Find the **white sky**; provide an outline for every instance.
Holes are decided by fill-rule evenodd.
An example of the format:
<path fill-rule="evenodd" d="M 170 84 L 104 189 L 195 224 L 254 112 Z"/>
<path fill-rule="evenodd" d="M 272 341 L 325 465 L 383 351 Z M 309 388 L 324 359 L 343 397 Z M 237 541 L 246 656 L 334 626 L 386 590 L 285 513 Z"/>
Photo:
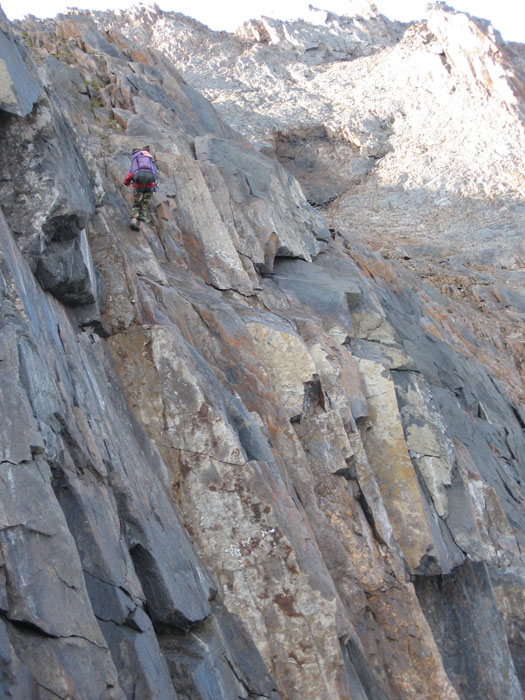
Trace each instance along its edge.
<path fill-rule="evenodd" d="M 351 4 L 351 0 L 268 0 L 198 0 L 157 0 L 157 4 L 164 10 L 180 12 L 196 19 L 214 29 L 221 30 L 234 31 L 243 21 L 264 15 L 281 19 L 292 19 L 302 15 L 307 17 L 308 4 L 341 14 L 345 14 Z M 525 2 L 521 0 L 449 0 L 448 4 L 459 10 L 490 20 L 495 28 L 499 30 L 506 40 L 525 42 Z M 17 19 L 31 13 L 38 17 L 49 17 L 64 11 L 69 6 L 101 10 L 123 8 L 139 3 L 131 0 L 39 0 L 0 0 L 1 7 L 10 19 Z M 377 9 L 388 17 L 405 21 L 424 18 L 428 0 L 376 0 Z"/>

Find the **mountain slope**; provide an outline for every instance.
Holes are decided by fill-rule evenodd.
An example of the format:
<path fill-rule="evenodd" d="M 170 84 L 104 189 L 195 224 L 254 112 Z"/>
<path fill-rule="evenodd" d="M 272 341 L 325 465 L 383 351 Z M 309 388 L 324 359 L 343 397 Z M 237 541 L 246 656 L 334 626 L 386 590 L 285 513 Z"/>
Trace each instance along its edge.
<path fill-rule="evenodd" d="M 14 87 L 2 92 L 1 347 L 0 357 L 2 518 L 0 532 L 0 688 L 14 698 L 346 699 L 523 698 L 523 486 L 524 422 L 518 331 L 523 319 L 520 260 L 523 202 L 523 137 L 520 48 L 504 46 L 485 25 L 440 7 L 428 25 L 393 24 L 373 11 L 356 19 L 325 16 L 325 24 L 250 22 L 238 36 L 216 33 L 182 16 L 144 8 L 122 13 L 71 13 L 53 20 L 2 23 L 0 65 Z M 121 187 L 132 147 L 147 145 L 155 152 L 161 176 L 148 221 L 137 233 L 127 227 L 131 194 Z M 451 27 L 465 22 L 478 43 L 469 55 L 457 48 Z M 471 126 L 489 112 L 490 124 Z"/>

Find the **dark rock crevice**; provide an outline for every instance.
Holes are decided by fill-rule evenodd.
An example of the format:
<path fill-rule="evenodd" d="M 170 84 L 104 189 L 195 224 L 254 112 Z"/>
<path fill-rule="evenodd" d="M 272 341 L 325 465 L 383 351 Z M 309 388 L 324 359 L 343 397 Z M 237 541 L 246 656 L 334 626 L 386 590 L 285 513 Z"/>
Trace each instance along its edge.
<path fill-rule="evenodd" d="M 357 700 L 388 700 L 388 695 L 383 688 L 371 669 L 367 662 L 361 646 L 355 639 L 351 638 L 346 641 L 341 638 L 341 645 L 343 652 L 347 676 L 349 682 L 351 697 Z"/>
<path fill-rule="evenodd" d="M 171 672 L 171 676 L 179 698 L 189 699 L 200 698 L 207 700 L 217 696 L 228 698 L 267 698 L 271 700 L 279 700 L 281 696 L 277 692 L 274 680 L 269 676 L 258 652 L 251 642 L 247 632 L 242 625 L 238 625 L 229 617 L 221 604 L 213 603 L 211 617 L 193 627 L 191 634 L 184 634 L 168 627 L 159 627 L 159 641 Z"/>

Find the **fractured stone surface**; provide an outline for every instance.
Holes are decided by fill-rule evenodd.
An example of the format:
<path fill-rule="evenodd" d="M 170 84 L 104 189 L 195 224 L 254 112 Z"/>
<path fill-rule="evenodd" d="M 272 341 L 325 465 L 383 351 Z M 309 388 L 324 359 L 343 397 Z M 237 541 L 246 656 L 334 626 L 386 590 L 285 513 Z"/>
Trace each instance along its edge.
<path fill-rule="evenodd" d="M 443 7 L 434 10 L 434 25 L 390 23 L 367 2 L 353 3 L 353 18 L 313 11 L 317 24 L 263 20 L 248 23 L 235 35 L 219 35 L 187 18 L 144 6 L 122 13 L 71 12 L 52 21 L 30 18 L 1 34 L 20 55 L 23 36 L 33 59 L 16 63 L 26 97 L 3 116 L 0 235 L 0 497 L 0 694 L 26 700 L 43 697 L 215 700 L 262 698 L 297 700 L 472 700 L 482 697 L 522 697 L 523 668 L 523 424 L 518 343 L 520 292 L 521 53 L 501 41 L 484 23 Z M 159 186 L 139 232 L 127 227 L 132 193 L 121 186 L 132 148 L 147 146 L 157 155 Z M 4 164 L 11 158 L 25 170 L 18 188 Z M 463 56 L 460 46 L 466 31 L 473 40 Z M 31 80 L 46 90 L 32 97 Z"/>

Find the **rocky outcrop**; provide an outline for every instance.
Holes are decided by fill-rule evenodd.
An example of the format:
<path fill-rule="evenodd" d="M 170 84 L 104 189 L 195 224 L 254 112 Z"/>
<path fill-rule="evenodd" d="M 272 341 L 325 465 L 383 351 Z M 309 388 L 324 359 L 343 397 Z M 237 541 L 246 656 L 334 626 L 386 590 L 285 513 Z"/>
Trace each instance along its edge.
<path fill-rule="evenodd" d="M 38 80 L 31 69 L 31 64 L 24 47 L 13 35 L 7 17 L 0 9 L 0 71 L 2 78 L 0 97 L 0 107 L 3 113 L 13 114 L 19 116 L 25 116 L 31 112 L 34 104 L 41 94 L 41 87 Z"/>
<path fill-rule="evenodd" d="M 97 297 L 97 284 L 84 228 L 95 211 L 93 188 L 84 159 L 72 133 L 55 100 L 47 96 L 40 78 L 25 49 L 11 38 L 7 30 L 1 33 L 6 48 L 4 63 L 6 89 L 12 84 L 12 104 L 7 96 L 2 106 L 2 130 L 4 135 L 0 144 L 0 155 L 4 164 L 2 176 L 2 207 L 22 251 L 43 287 L 69 306 L 95 304 Z M 0 17 L 5 26 L 7 22 L 4 14 Z"/>
<path fill-rule="evenodd" d="M 313 208 L 289 170 L 234 130 L 172 65 L 181 46 L 201 46 L 215 71 L 222 41 L 256 67 L 266 58 L 295 55 L 299 72 L 321 65 L 331 80 L 353 68 L 385 70 L 389 57 L 417 50 L 461 92 L 461 79 L 448 71 L 425 24 L 404 30 L 365 6 L 362 17 L 324 20 L 334 31 L 262 20 L 244 27 L 244 36 L 216 35 L 189 19 L 145 7 L 125 14 L 77 12 L 44 21 L 29 19 L 2 33 L 17 61 L 3 62 L 20 85 L 36 85 L 31 104 L 17 95 L 16 108 L 2 108 L 0 252 L 0 482 L 0 687 L 5 696 L 24 698 L 230 700 L 234 698 L 329 700 L 473 700 L 480 697 L 521 699 L 523 678 L 523 457 L 525 446 L 520 377 L 509 345 L 496 364 L 499 326 L 481 327 L 467 297 L 455 296 L 423 277 L 424 257 L 382 255 L 378 230 L 393 227 L 400 197 L 424 220 L 438 205 L 429 189 L 407 191 L 398 183 L 374 205 L 349 222 L 347 201 L 369 202 L 397 156 L 415 183 L 421 172 L 407 167 L 400 132 L 388 116 L 391 94 L 375 119 L 360 118 L 341 137 L 307 113 L 285 131 L 267 115 L 250 127 L 280 155 L 302 179 Z M 131 194 L 121 187 L 132 147 L 147 145 L 155 152 L 160 176 L 147 221 L 138 232 L 126 227 Z M 510 324 L 520 317 L 519 294 L 502 276 L 489 279 L 496 314 L 505 303 Z M 490 103 L 496 117 L 520 134 L 519 113 Z M 340 164 L 350 153 L 349 172 L 324 179 L 330 158 Z M 317 60 L 301 43 L 305 35 L 318 37 Z M 508 147 L 508 163 L 521 157 L 519 140 Z M 454 168 L 442 187 L 453 190 L 461 178 Z M 238 129 L 245 117 L 231 98 L 230 108 Z M 513 180 L 508 172 L 488 184 L 495 189 Z M 414 103 L 423 103 L 414 66 Z M 505 255 L 520 255 L 509 233 Z M 462 240 L 452 241 L 459 273 Z M 8 162 L 21 166 L 18 179 L 5 169 Z M 306 166 L 296 157 L 300 150 L 314 155 Z M 207 60 L 195 50 L 193 64 L 204 66 Z M 474 204 L 478 216 L 493 204 Z"/>
<path fill-rule="evenodd" d="M 506 46 L 500 36 L 489 23 L 446 7 L 444 12 L 442 3 L 436 3 L 429 17 L 428 28 L 444 49 L 444 55 L 449 64 L 450 68 L 460 81 L 475 85 L 489 96 L 504 105 L 508 109 L 520 113 L 524 118 L 523 101 L 525 95 L 523 83 L 525 75 L 519 64 L 513 61 L 513 50 Z"/>
<path fill-rule="evenodd" d="M 268 44 L 294 53 L 299 60 L 315 65 L 330 62 L 347 60 L 375 53 L 395 43 L 401 36 L 403 27 L 401 23 L 393 22 L 378 12 L 374 4 L 366 0 L 359 2 L 348 2 L 348 15 L 341 16 L 309 5 L 308 20 L 283 21 L 266 17 L 245 22 L 235 33 L 235 37 L 259 44 Z"/>

